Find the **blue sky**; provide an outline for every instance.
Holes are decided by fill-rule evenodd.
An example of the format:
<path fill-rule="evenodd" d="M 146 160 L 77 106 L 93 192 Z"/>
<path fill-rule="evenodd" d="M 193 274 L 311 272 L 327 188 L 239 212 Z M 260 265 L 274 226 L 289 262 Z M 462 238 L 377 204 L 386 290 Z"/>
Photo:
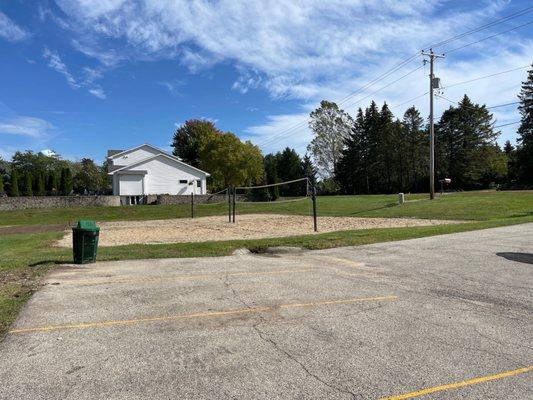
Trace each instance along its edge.
<path fill-rule="evenodd" d="M 398 71 L 374 85 L 360 90 L 370 81 L 423 47 L 527 8 L 529 1 L 403 1 L 283 0 L 213 1 L 52 0 L 46 1 L 0 0 L 0 156 L 7 160 L 16 150 L 53 150 L 66 158 L 90 157 L 102 162 L 107 149 L 123 149 L 147 142 L 167 149 L 176 126 L 190 118 L 212 119 L 219 128 L 233 132 L 260 145 L 265 153 L 291 145 L 303 154 L 311 136 L 306 123 L 309 112 L 323 99 L 338 101 L 352 95 L 340 106 L 353 115 L 358 106 L 366 107 L 372 98 L 379 102 L 387 101 L 399 118 L 408 106 L 416 105 L 425 116 L 428 112 L 427 96 L 408 101 L 427 92 L 427 67 L 422 66 L 422 57 L 415 57 Z M 457 102 L 465 92 L 475 101 L 490 106 L 514 102 L 528 65 L 533 61 L 533 25 L 524 25 L 533 20 L 533 8 L 528 12 L 435 49 L 444 52 L 503 31 L 510 31 L 453 52 L 437 62 L 436 71 L 444 87 L 443 96 Z M 515 105 L 492 109 L 499 125 L 519 120 Z M 508 139 L 514 142 L 518 124 L 502 128 L 500 143 Z M 510 69 L 514 71 L 445 89 L 449 85 Z M 449 106 L 449 101 L 439 98 L 436 102 L 436 116 Z M 391 83 L 412 71 L 409 75 L 397 82 Z"/>

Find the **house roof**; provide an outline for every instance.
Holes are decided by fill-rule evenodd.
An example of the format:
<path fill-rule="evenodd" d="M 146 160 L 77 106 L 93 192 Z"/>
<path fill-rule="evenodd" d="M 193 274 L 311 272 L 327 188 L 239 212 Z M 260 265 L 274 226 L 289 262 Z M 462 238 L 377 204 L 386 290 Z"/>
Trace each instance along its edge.
<path fill-rule="evenodd" d="M 181 159 L 159 148 L 147 143 L 145 143 L 130 149 L 124 150 L 119 150 L 117 151 L 113 150 L 109 150 L 108 153 L 107 159 L 113 159 L 117 157 L 122 155 L 127 154 L 143 147 L 149 147 L 154 150 L 162 154 L 164 154 L 174 159 L 181 161 Z"/>
<path fill-rule="evenodd" d="M 139 161 L 123 167 L 117 169 L 108 173 L 108 175 L 113 175 L 121 171 L 127 170 L 131 168 L 142 164 L 153 159 L 160 157 L 164 157 L 169 159 L 177 163 L 185 166 L 206 175 L 206 176 L 210 176 L 210 174 L 183 162 L 179 158 L 170 155 L 164 152 L 146 158 Z"/>

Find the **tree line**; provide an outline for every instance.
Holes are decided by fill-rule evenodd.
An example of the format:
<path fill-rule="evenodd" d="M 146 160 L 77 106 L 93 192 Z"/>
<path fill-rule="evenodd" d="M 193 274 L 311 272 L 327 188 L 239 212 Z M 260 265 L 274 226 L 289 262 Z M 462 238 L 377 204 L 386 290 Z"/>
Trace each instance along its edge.
<path fill-rule="evenodd" d="M 98 194 L 110 194 L 111 186 L 107 173 L 107 165 L 100 166 L 95 164 L 93 160 L 85 158 L 78 162 L 74 162 L 62 159 L 58 154 L 49 155 L 41 152 L 36 153 L 28 150 L 23 152 L 18 151 L 12 156 L 11 163 L 0 159 L 0 195 L 5 194 L 12 197 L 25 196 L 58 196 Z"/>
<path fill-rule="evenodd" d="M 310 114 L 309 126 L 313 133 L 313 138 L 308 148 L 318 168 L 323 191 L 336 193 L 359 194 L 427 191 L 429 187 L 429 138 L 428 125 L 415 107 L 407 108 L 401 120 L 395 118 L 386 102 L 380 108 L 373 100 L 365 110 L 358 108 L 355 119 L 333 102 L 322 101 L 319 107 Z M 466 190 L 494 187 L 509 188 L 525 188 L 533 185 L 533 69 L 530 69 L 519 95 L 521 120 L 516 148 L 508 141 L 502 150 L 496 141 L 500 133 L 496 126 L 493 116 L 485 105 L 476 104 L 465 94 L 460 102 L 444 111 L 435 125 L 435 164 L 436 180 L 451 178 L 453 189 Z"/>
<path fill-rule="evenodd" d="M 173 154 L 185 162 L 200 169 L 208 171 L 211 175 L 208 179 L 208 185 L 212 192 L 235 186 L 250 186 L 277 183 L 294 180 L 307 176 L 314 182 L 316 178 L 316 171 L 309 156 L 301 157 L 294 149 L 288 148 L 280 152 L 263 156 L 259 148 L 248 141 L 243 142 L 234 133 L 220 131 L 212 121 L 193 119 L 187 121 L 177 128 L 172 140 Z M 307 189 L 305 184 L 276 186 L 257 193 L 260 198 L 274 200 L 281 196 L 294 196 L 305 195 Z"/>

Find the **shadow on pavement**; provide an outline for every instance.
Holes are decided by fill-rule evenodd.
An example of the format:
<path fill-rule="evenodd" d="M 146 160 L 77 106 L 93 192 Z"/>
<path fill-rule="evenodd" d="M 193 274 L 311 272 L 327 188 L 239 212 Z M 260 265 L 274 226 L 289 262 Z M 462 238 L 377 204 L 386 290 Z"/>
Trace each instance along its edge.
<path fill-rule="evenodd" d="M 522 263 L 533 264 L 533 254 L 527 253 L 504 252 L 503 252 L 500 252 L 495 254 L 497 255 L 511 261 L 522 262 Z"/>

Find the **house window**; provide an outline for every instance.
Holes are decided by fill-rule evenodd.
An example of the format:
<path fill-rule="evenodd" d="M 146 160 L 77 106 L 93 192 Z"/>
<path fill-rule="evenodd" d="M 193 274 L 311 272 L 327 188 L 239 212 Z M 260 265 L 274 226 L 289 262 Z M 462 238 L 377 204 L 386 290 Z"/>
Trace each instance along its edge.
<path fill-rule="evenodd" d="M 179 180 L 179 183 L 182 184 L 186 184 L 189 182 L 186 180 Z"/>
<path fill-rule="evenodd" d="M 201 186 L 201 180 L 197 180 L 196 183 L 197 183 L 197 187 L 200 188 L 201 188 L 202 184 Z"/>

